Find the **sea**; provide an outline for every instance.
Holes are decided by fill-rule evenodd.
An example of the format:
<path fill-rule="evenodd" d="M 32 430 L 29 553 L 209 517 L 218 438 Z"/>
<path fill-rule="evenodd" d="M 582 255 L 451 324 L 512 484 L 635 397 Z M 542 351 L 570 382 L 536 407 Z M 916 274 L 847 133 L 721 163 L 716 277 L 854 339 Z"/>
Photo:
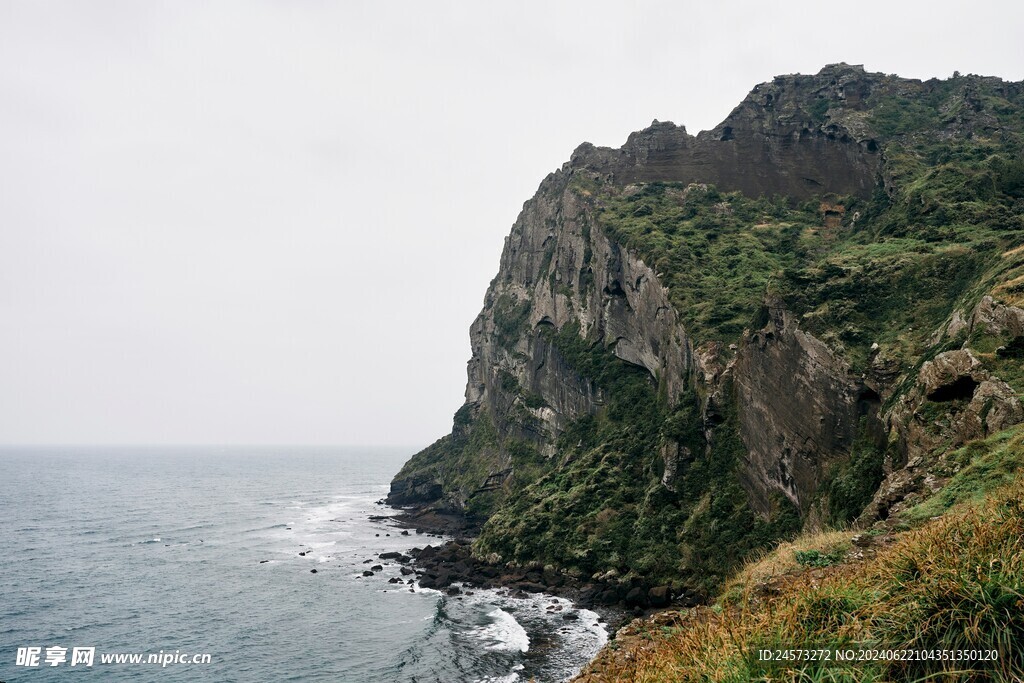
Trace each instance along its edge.
<path fill-rule="evenodd" d="M 0 449 L 0 682 L 101 681 L 293 681 L 449 683 L 467 682 L 564 681 L 576 674 L 608 640 L 600 615 L 549 595 L 518 598 L 498 590 L 474 590 L 455 597 L 411 584 L 394 561 L 379 560 L 379 554 L 443 543 L 442 538 L 402 531 L 390 518 L 398 512 L 382 504 L 390 480 L 410 454 L 410 449 L 317 447 L 37 447 Z M 384 566 L 368 578 L 362 573 L 377 564 Z"/>

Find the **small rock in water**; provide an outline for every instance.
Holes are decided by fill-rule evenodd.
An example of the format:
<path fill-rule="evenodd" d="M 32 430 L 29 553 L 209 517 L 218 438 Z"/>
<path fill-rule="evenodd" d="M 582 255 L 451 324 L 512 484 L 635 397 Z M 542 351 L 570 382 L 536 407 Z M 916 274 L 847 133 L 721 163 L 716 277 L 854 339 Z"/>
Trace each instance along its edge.
<path fill-rule="evenodd" d="M 299 556 L 304 556 L 307 554 L 304 552 L 298 552 Z"/>
<path fill-rule="evenodd" d="M 369 577 L 374 576 L 374 572 L 373 572 L 369 570 L 365 570 L 362 572 L 362 576 L 367 577 Z"/>
<path fill-rule="evenodd" d="M 261 564 L 270 562 L 267 560 L 260 560 L 259 563 Z"/>
<path fill-rule="evenodd" d="M 383 568 L 383 566 L 378 564 L 377 565 L 373 565 L 370 569 L 375 572 L 377 571 L 381 571 Z"/>
<path fill-rule="evenodd" d="M 318 570 L 314 568 L 310 570 L 310 573 L 318 573 Z"/>

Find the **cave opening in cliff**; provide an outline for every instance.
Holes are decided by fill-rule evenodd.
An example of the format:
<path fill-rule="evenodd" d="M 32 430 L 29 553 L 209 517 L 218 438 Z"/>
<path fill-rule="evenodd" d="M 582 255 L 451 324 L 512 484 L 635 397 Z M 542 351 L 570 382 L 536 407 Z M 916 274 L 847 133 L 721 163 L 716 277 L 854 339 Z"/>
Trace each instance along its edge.
<path fill-rule="evenodd" d="M 610 284 L 605 286 L 603 290 L 605 295 L 619 297 L 625 297 L 626 294 L 621 284 L 618 280 L 613 280 Z"/>
<path fill-rule="evenodd" d="M 928 400 L 935 402 L 946 402 L 958 400 L 970 400 L 979 384 L 976 380 L 969 376 L 962 376 L 952 383 L 938 387 L 927 395 Z"/>
<path fill-rule="evenodd" d="M 878 393 L 869 388 L 864 388 L 858 395 L 857 402 L 858 416 L 872 415 L 876 413 L 881 403 L 881 399 Z"/>

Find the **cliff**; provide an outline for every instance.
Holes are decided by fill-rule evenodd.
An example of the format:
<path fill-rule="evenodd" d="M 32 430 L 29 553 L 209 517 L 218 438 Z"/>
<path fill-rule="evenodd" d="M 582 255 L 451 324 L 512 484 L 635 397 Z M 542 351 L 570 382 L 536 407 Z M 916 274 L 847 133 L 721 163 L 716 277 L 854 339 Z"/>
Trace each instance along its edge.
<path fill-rule="evenodd" d="M 641 585 L 671 582 L 675 592 L 709 592 L 747 554 L 804 527 L 872 522 L 937 489 L 946 452 L 1021 422 L 1024 348 L 1024 207 L 1024 84 L 973 76 L 923 82 L 868 72 L 840 63 L 811 76 L 784 76 L 757 87 L 716 129 L 691 136 L 673 124 L 656 122 L 615 150 L 582 144 L 562 168 L 546 177 L 513 226 L 480 315 L 472 325 L 466 403 L 456 414 L 452 432 L 412 458 L 392 482 L 390 504 L 458 516 L 482 527 L 473 551 L 490 562 L 547 563 L 570 574 Z"/>

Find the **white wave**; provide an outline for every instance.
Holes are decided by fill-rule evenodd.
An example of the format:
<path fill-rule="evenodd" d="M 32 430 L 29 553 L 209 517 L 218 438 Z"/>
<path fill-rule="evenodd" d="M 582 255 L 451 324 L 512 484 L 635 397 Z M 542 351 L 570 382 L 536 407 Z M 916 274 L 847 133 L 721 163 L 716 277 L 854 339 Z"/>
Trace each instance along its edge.
<path fill-rule="evenodd" d="M 487 616 L 493 619 L 492 623 L 478 629 L 477 634 L 480 638 L 489 642 L 488 649 L 515 652 L 527 652 L 529 648 L 529 638 L 527 632 L 512 615 L 499 608 L 488 613 Z"/>
<path fill-rule="evenodd" d="M 514 671 L 511 673 L 504 676 L 496 677 L 486 677 L 477 681 L 476 683 L 515 683 L 521 680 L 520 674 L 516 673 L 525 667 L 521 664 L 514 667 Z"/>
<path fill-rule="evenodd" d="M 504 607 L 516 613 L 521 621 L 531 628 L 540 628 L 558 634 L 559 645 L 555 650 L 545 654 L 552 680 L 567 681 L 577 674 L 587 662 L 592 660 L 608 641 L 607 624 L 602 623 L 600 616 L 592 610 L 576 608 L 571 600 L 545 594 L 532 594 L 522 597 L 513 597 L 504 589 L 475 590 L 473 595 L 465 596 L 464 601 L 467 606 L 475 605 L 486 608 L 494 606 Z M 562 615 L 573 612 L 578 618 L 574 620 L 565 620 Z M 492 680 L 505 681 L 504 677 Z"/>

